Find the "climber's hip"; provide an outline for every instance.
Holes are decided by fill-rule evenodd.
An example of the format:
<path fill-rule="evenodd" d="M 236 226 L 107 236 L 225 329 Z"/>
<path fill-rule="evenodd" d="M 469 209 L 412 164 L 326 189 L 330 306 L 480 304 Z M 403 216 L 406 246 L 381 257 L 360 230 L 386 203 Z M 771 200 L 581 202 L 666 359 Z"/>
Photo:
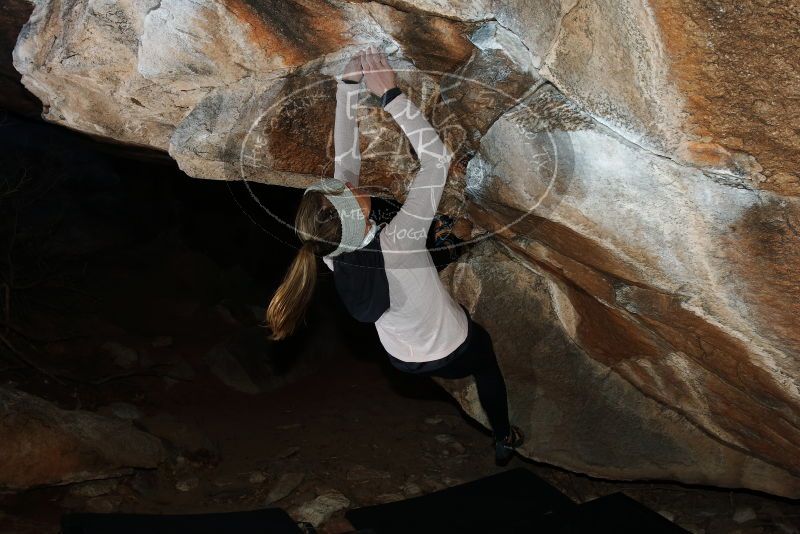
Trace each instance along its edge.
<path fill-rule="evenodd" d="M 467 317 L 468 325 L 468 331 L 465 340 L 449 354 L 439 359 L 426 362 L 408 362 L 400 360 L 387 353 L 393 366 L 399 370 L 410 373 L 434 376 L 439 376 L 443 378 L 462 378 L 470 375 L 484 366 L 484 359 L 489 358 L 494 359 L 494 354 L 491 350 L 491 340 L 487 331 L 472 319 L 467 309 L 461 305 Z"/>

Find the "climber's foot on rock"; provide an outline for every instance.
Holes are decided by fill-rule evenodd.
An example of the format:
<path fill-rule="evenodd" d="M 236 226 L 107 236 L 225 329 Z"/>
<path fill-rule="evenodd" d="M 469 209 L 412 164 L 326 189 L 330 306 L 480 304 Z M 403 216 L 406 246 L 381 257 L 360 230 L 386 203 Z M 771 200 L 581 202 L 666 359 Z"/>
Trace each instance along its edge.
<path fill-rule="evenodd" d="M 508 464 L 512 457 L 516 449 L 524 443 L 524 435 L 520 429 L 516 426 L 512 425 L 510 434 L 505 439 L 499 440 L 495 440 L 495 462 L 497 466 L 504 466 Z"/>

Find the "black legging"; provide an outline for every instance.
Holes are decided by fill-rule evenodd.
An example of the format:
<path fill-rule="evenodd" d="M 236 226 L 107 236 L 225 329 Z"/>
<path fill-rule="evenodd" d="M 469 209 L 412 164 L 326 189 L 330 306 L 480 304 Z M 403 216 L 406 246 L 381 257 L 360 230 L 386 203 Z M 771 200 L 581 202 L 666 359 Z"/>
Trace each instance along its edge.
<path fill-rule="evenodd" d="M 440 368 L 419 373 L 429 376 L 435 376 L 448 379 L 461 378 L 472 375 L 476 383 L 479 400 L 485 411 L 494 432 L 496 439 L 505 439 L 510 433 L 510 426 L 508 412 L 506 385 L 494 352 L 490 335 L 482 326 L 472 320 L 468 314 L 469 327 L 474 329 L 470 340 L 464 351 L 457 358 Z"/>

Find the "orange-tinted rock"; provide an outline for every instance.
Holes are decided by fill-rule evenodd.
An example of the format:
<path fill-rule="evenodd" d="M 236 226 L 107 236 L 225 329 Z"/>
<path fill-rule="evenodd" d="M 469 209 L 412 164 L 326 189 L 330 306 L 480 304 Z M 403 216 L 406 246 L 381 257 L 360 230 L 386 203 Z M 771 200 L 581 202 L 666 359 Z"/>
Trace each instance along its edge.
<path fill-rule="evenodd" d="M 367 8 L 384 31 L 396 41 L 403 44 L 403 54 L 413 63 L 416 68 L 433 76 L 452 71 L 469 58 L 473 48 L 466 34 L 475 26 L 439 17 L 432 17 L 416 11 L 401 11 L 372 1 Z"/>
<path fill-rule="evenodd" d="M 796 227 L 800 206 L 794 199 L 780 201 L 767 192 L 758 193 L 722 176 L 687 168 L 634 147 L 588 117 L 552 88 L 543 88 L 520 103 L 525 112 L 514 109 L 500 117 L 483 136 L 479 153 L 468 165 L 467 181 L 473 202 L 468 210 L 473 221 L 507 246 L 518 261 L 534 269 L 558 287 L 561 326 L 590 358 L 604 365 L 648 397 L 679 413 L 717 440 L 785 470 L 787 475 L 800 476 L 800 407 L 796 382 L 800 345 L 797 334 L 799 262 Z M 554 151 L 542 150 L 555 140 Z"/>
<path fill-rule="evenodd" d="M 270 0 L 266 1 L 246 0 L 221 0 L 228 10 L 248 28 L 249 43 L 262 49 L 273 57 L 281 57 L 285 65 L 291 67 L 298 66 L 349 44 L 346 34 L 349 24 L 346 12 L 328 3 L 309 0 Z"/>
<path fill-rule="evenodd" d="M 748 1 L 740 2 L 657 0 L 576 0 L 560 17 L 559 31 L 550 44 L 533 45 L 535 53 L 546 54 L 541 73 L 600 120 L 629 139 L 649 149 L 688 164 L 720 170 L 718 164 L 727 163 L 723 170 L 747 179 L 751 186 L 796 196 L 796 182 L 800 177 L 800 137 L 798 133 L 800 78 L 800 43 L 796 33 L 800 16 L 791 1 L 770 2 Z M 731 161 L 712 156 L 707 147 L 714 145 L 737 156 Z"/>
<path fill-rule="evenodd" d="M 2 438 L 2 454 L 0 458 L 0 488 L 18 490 L 43 485 L 62 484 L 117 476 L 131 472 L 133 468 L 154 468 L 162 461 L 164 452 L 160 440 L 133 427 L 130 421 L 108 418 L 84 411 L 63 410 L 45 400 L 17 391 L 0 388 L 0 434 Z"/>
<path fill-rule="evenodd" d="M 787 185 L 779 173 L 794 175 L 793 184 L 800 180 L 800 72 L 800 39 L 797 34 L 800 18 L 797 5 L 791 1 L 764 2 L 749 0 L 731 2 L 652 0 L 652 4 L 670 61 L 670 75 L 686 98 L 687 119 L 684 126 L 687 133 L 710 139 L 730 150 L 745 151 L 756 158 L 766 178 L 761 187 L 784 194 L 798 195 L 797 185 Z"/>
<path fill-rule="evenodd" d="M 457 143 L 451 142 L 451 146 L 463 146 L 470 151 L 475 151 L 479 140 L 491 125 L 502 113 L 515 106 L 519 98 L 541 81 L 531 67 L 529 52 L 519 38 L 495 22 L 491 22 L 477 29 L 471 37 L 477 48 L 468 60 L 454 72 L 443 77 L 440 85 L 444 102 L 453 116 L 450 121 L 462 129 Z"/>
<path fill-rule="evenodd" d="M 682 413 L 643 393 L 613 366 L 596 360 L 596 344 L 613 347 L 620 362 L 636 354 L 643 360 L 659 350 L 653 337 L 639 331 L 612 309 L 602 312 L 603 304 L 567 281 L 550 279 L 551 267 L 543 263 L 524 264 L 531 259 L 492 240 L 484 241 L 442 273 L 453 294 L 491 334 L 500 365 L 509 387 L 510 420 L 522 427 L 528 437 L 522 451 L 528 457 L 592 475 L 626 479 L 670 478 L 686 482 L 737 487 L 745 486 L 783 495 L 800 496 L 800 477 L 712 437 Z M 471 379 L 455 381 L 438 380 L 474 418 L 488 425 Z M 672 382 L 663 380 L 663 387 L 687 387 L 684 376 L 674 376 Z M 583 330 L 576 339 L 572 327 Z M 648 361 L 657 366 L 658 358 Z"/>

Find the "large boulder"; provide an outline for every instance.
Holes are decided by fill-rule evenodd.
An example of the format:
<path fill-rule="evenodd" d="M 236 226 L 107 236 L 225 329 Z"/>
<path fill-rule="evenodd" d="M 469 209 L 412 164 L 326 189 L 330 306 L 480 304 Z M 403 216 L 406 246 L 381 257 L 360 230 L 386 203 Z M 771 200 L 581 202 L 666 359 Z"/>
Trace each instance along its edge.
<path fill-rule="evenodd" d="M 623 479 L 675 479 L 690 483 L 749 487 L 772 493 L 797 495 L 800 490 L 800 480 L 789 471 L 757 458 L 704 432 L 688 417 L 645 395 L 632 383 L 589 355 L 575 339 L 573 329 L 580 320 L 561 284 L 547 276 L 545 268 L 520 262 L 515 250 L 494 240 L 486 240 L 445 270 L 444 276 L 454 295 L 470 310 L 471 316 L 489 332 L 509 389 L 510 419 L 524 430 L 527 439 L 521 451 L 526 456 L 590 475 Z M 467 412 L 483 424 L 488 425 L 472 379 L 438 380 L 461 404 Z M 505 332 L 524 332 L 524 335 L 504 335 Z M 619 339 L 620 346 L 629 340 Z"/>
<path fill-rule="evenodd" d="M 752 488 L 798 497 L 800 474 L 800 192 L 800 45 L 798 12 L 792 1 L 672 0 L 416 0 L 299 2 L 232 0 L 39 0 L 17 43 L 13 59 L 25 85 L 45 104 L 44 118 L 107 139 L 168 151 L 188 174 L 201 178 L 256 181 L 298 187 L 332 173 L 333 74 L 339 74 L 348 56 L 368 43 L 383 43 L 401 83 L 456 153 L 441 209 L 472 219 L 480 246 L 448 275 L 454 291 L 492 331 L 504 366 L 510 370 L 512 411 L 525 415 L 532 438 L 527 455 L 602 477 L 661 478 Z M 363 181 L 379 194 L 401 198 L 417 167 L 401 132 L 365 91 L 360 112 Z M 547 362 L 526 351 L 546 337 Z M 608 433 L 586 432 L 588 412 Z M 612 436 L 627 440 L 622 450 Z M 589 390 L 593 401 L 579 404 Z"/>
<path fill-rule="evenodd" d="M 42 485 L 55 485 L 120 476 L 131 473 L 134 468 L 155 468 L 163 460 L 163 446 L 158 438 L 134 428 L 130 421 L 106 417 L 80 410 L 64 410 L 45 400 L 22 392 L 0 387 L 0 434 L 2 441 L 0 448 L 0 489 L 20 490 Z"/>
<path fill-rule="evenodd" d="M 640 150 L 584 115 L 556 91 L 547 87 L 522 102 L 525 112 L 511 111 L 498 120 L 481 140 L 481 153 L 469 163 L 468 176 L 483 204 L 471 206 L 474 221 L 499 235 L 524 263 L 547 270 L 552 281 L 561 287 L 561 316 L 570 336 L 595 358 L 639 388 L 645 394 L 677 409 L 719 440 L 754 452 L 761 458 L 796 472 L 800 434 L 796 418 L 796 352 L 800 343 L 796 321 L 800 299 L 797 270 L 800 248 L 789 228 L 800 213 L 800 200 L 732 186 L 727 181 Z M 562 154 L 541 153 L 553 158 L 551 165 L 531 166 L 523 154 L 535 153 L 542 140 L 559 139 L 555 150 L 569 148 L 569 165 L 559 164 Z M 535 134 L 545 122 L 547 136 L 520 139 L 520 130 Z M 775 269 L 763 269 L 765 257 L 777 264 Z M 754 251 L 752 247 L 768 247 L 769 253 Z"/>

